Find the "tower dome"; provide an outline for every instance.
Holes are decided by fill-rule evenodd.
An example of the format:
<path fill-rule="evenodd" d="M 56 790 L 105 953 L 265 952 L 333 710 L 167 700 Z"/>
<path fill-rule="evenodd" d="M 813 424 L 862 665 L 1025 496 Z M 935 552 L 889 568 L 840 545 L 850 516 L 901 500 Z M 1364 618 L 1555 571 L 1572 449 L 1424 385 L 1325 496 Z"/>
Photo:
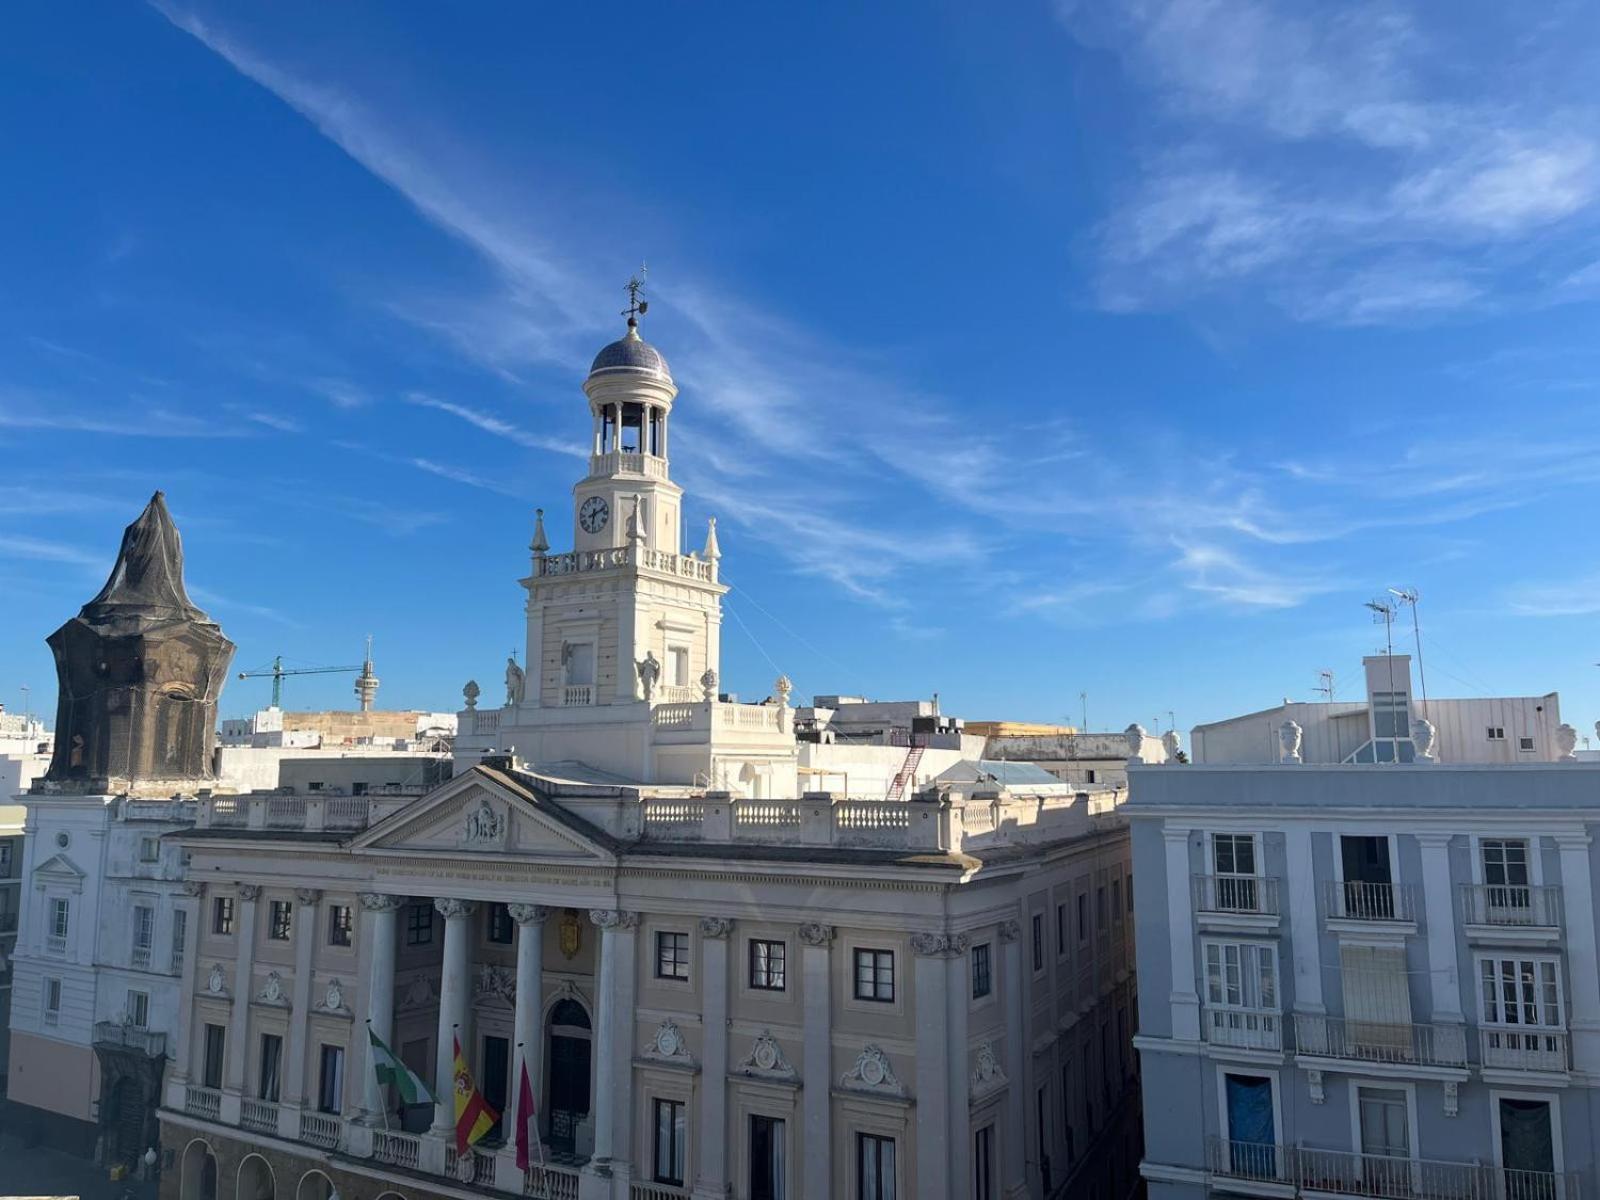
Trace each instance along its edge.
<path fill-rule="evenodd" d="M 626 335 L 602 348 L 591 364 L 590 376 L 613 371 L 643 372 L 670 380 L 670 371 L 663 355 L 654 347 L 639 336 L 637 320 L 630 316 Z"/>

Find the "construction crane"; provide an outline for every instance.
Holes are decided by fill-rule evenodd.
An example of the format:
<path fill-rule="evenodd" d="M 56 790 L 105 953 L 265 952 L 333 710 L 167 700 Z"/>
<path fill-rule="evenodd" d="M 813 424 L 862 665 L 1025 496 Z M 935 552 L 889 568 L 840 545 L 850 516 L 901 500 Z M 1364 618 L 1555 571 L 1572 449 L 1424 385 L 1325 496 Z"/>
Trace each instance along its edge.
<path fill-rule="evenodd" d="M 271 707 L 281 708 L 282 684 L 286 676 L 338 673 L 359 673 L 365 678 L 371 675 L 370 642 L 366 663 L 349 666 L 337 666 L 294 668 L 284 668 L 282 655 L 276 655 L 270 667 L 240 672 L 237 677 L 241 680 L 258 677 L 270 677 L 272 681 Z M 364 697 L 363 709 L 370 707 L 370 698 Z"/>

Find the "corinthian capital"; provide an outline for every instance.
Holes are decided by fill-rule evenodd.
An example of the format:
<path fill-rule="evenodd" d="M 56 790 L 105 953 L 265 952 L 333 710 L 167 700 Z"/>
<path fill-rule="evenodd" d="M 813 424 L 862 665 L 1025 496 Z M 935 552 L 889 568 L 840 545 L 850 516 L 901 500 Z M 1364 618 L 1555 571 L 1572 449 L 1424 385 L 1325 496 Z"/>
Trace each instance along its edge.
<path fill-rule="evenodd" d="M 237 888 L 239 897 L 243 900 L 252 902 L 258 899 L 261 891 L 260 885 L 254 884 L 246 884 L 240 883 Z"/>
<path fill-rule="evenodd" d="M 1019 922 L 1013 919 L 1000 922 L 998 930 L 1001 941 L 1008 943 L 1017 941 L 1021 934 L 1021 927 Z"/>
<path fill-rule="evenodd" d="M 719 917 L 702 917 L 699 922 L 700 933 L 704 938 L 720 940 L 728 938 L 732 931 L 734 923 L 731 919 Z"/>
<path fill-rule="evenodd" d="M 517 924 L 522 925 L 542 924 L 546 921 L 551 911 L 548 907 L 536 905 L 514 903 L 507 905 L 508 913 Z"/>
<path fill-rule="evenodd" d="M 320 901 L 322 893 L 319 889 L 307 888 L 297 888 L 294 893 L 297 901 L 303 905 L 314 905 Z"/>
<path fill-rule="evenodd" d="M 919 956 L 928 957 L 954 957 L 965 952 L 969 940 L 966 934 L 914 933 L 909 940 L 913 952 Z"/>
<path fill-rule="evenodd" d="M 457 920 L 467 918 L 475 912 L 477 906 L 475 901 L 452 898 L 434 898 L 434 905 L 437 911 L 448 920 Z"/>
<path fill-rule="evenodd" d="M 360 893 L 358 899 L 361 906 L 365 910 L 377 913 L 392 912 L 397 911 L 404 903 L 403 897 L 377 893 Z"/>
<path fill-rule="evenodd" d="M 830 946 L 836 932 L 832 926 L 816 922 L 802 923 L 798 928 L 798 936 L 803 944 L 815 947 L 825 947 Z"/>
<path fill-rule="evenodd" d="M 182 882 L 182 889 L 185 895 L 191 897 L 199 897 L 204 894 L 206 886 L 205 882 L 201 880 L 187 879 Z"/>
<path fill-rule="evenodd" d="M 623 910 L 614 910 L 592 909 L 590 913 L 590 919 L 595 925 L 603 930 L 630 930 L 637 927 L 639 920 L 639 914 Z"/>

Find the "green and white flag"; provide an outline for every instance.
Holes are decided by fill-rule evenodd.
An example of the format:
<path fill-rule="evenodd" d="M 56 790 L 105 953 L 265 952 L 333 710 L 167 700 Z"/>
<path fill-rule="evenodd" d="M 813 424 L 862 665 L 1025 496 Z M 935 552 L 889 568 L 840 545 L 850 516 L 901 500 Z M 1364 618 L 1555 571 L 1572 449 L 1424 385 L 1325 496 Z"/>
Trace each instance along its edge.
<path fill-rule="evenodd" d="M 404 1065 L 388 1046 L 369 1027 L 368 1032 L 376 1077 L 379 1084 L 391 1084 L 397 1089 L 405 1104 L 436 1103 L 436 1098 L 420 1077 Z"/>

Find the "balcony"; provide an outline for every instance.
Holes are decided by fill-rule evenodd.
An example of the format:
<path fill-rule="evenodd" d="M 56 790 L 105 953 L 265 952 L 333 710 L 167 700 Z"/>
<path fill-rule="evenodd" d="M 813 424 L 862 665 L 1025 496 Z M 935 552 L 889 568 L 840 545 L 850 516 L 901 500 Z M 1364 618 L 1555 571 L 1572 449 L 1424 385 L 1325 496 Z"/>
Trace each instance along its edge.
<path fill-rule="evenodd" d="M 552 1165 L 531 1166 L 524 1175 L 523 1195 L 538 1200 L 578 1200 L 579 1190 L 578 1174 L 575 1168 Z"/>
<path fill-rule="evenodd" d="M 384 1130 L 375 1130 L 373 1134 L 373 1159 L 378 1162 L 414 1170 L 418 1169 L 419 1153 L 419 1136 Z"/>
<path fill-rule="evenodd" d="M 130 957 L 130 965 L 133 970 L 149 970 L 151 958 L 151 949 L 148 945 L 144 946 L 134 945 L 131 950 Z"/>
<path fill-rule="evenodd" d="M 1385 1023 L 1309 1014 L 1294 1014 L 1296 1052 L 1303 1058 L 1325 1058 L 1374 1064 L 1447 1068 L 1463 1072 L 1467 1065 L 1466 1027 L 1462 1025 L 1397 1023 Z"/>
<path fill-rule="evenodd" d="M 594 689 L 592 685 L 585 684 L 581 685 L 566 685 L 563 689 L 563 706 L 588 706 L 593 704 L 593 697 Z"/>
<path fill-rule="evenodd" d="M 1470 941 L 1503 944 L 1559 944 L 1563 916 L 1561 887 L 1556 885 L 1504 885 L 1470 884 L 1460 886 L 1462 920 Z"/>
<path fill-rule="evenodd" d="M 221 1090 L 192 1085 L 185 1087 L 184 1109 L 189 1114 L 200 1117 L 215 1123 L 220 1117 Z"/>
<path fill-rule="evenodd" d="M 1537 1029 L 1487 1025 L 1480 1025 L 1482 1067 L 1487 1070 L 1565 1074 L 1569 1069 L 1568 1036 L 1564 1030 Z"/>
<path fill-rule="evenodd" d="M 1240 1049 L 1278 1052 L 1283 1049 L 1283 1016 L 1276 1010 L 1207 1006 L 1204 1011 L 1205 1037 L 1210 1044 Z"/>
<path fill-rule="evenodd" d="M 1194 874 L 1191 880 L 1191 896 L 1194 909 L 1202 926 L 1213 928 L 1252 930 L 1272 929 L 1278 925 L 1280 916 L 1280 880 L 1274 877 L 1204 874 Z"/>
<path fill-rule="evenodd" d="M 241 1100 L 239 1125 L 243 1128 L 276 1136 L 278 1129 L 278 1106 L 275 1102 L 259 1099 L 245 1098 Z"/>
<path fill-rule="evenodd" d="M 630 1200 L 684 1200 L 692 1194 L 684 1187 L 641 1181 L 635 1181 L 630 1184 Z"/>
<path fill-rule="evenodd" d="M 471 1159 L 470 1183 L 486 1188 L 494 1188 L 496 1181 L 496 1159 L 493 1153 L 488 1153 L 470 1148 L 467 1152 Z M 453 1144 L 446 1148 L 446 1174 L 465 1182 L 467 1178 L 461 1167 L 461 1157 Z"/>
<path fill-rule="evenodd" d="M 339 1145 L 341 1126 L 340 1118 L 336 1115 L 306 1111 L 302 1113 L 300 1119 L 300 1139 L 310 1144 L 326 1150 L 336 1150 Z"/>
<path fill-rule="evenodd" d="M 1406 932 L 1416 932 L 1416 889 L 1414 885 L 1378 882 L 1329 880 L 1325 884 L 1326 914 L 1331 927 L 1337 929 L 1341 923 L 1359 928 L 1377 925 L 1406 926 Z"/>
<path fill-rule="evenodd" d="M 98 1045 L 109 1046 L 133 1050 L 153 1058 L 165 1058 L 167 1034 L 163 1031 L 153 1031 L 140 1026 L 113 1021 L 99 1021 L 94 1024 L 94 1042 Z"/>
<path fill-rule="evenodd" d="M 1578 1174 L 1496 1168 L 1489 1164 L 1440 1161 L 1229 1140 L 1212 1136 L 1207 1139 L 1207 1172 L 1215 1177 L 1257 1184 L 1282 1185 L 1285 1191 L 1366 1197 L 1376 1200 L 1579 1200 Z"/>
<path fill-rule="evenodd" d="M 64 957 L 67 949 L 67 936 L 50 934 L 46 938 L 45 948 L 48 954 L 58 957 Z"/>

